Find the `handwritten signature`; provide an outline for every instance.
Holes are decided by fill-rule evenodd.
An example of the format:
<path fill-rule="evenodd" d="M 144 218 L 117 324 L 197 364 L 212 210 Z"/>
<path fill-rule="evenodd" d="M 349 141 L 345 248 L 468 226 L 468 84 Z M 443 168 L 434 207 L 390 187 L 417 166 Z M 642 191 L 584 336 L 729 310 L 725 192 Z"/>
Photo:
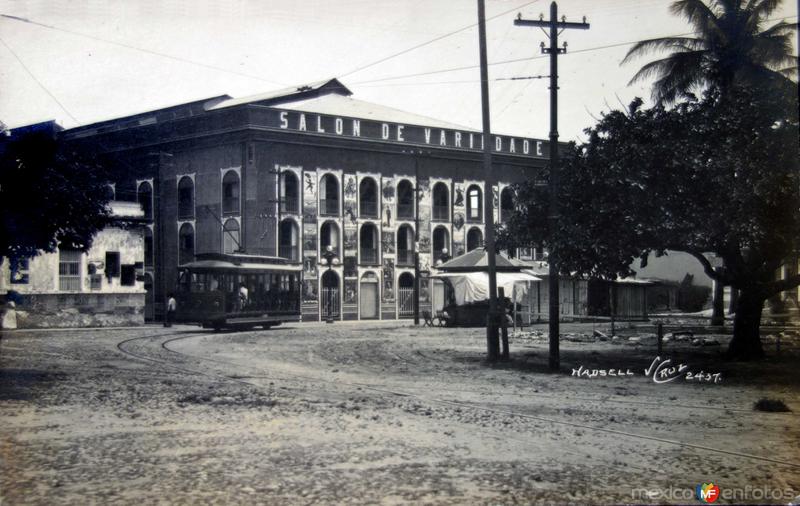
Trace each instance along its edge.
<path fill-rule="evenodd" d="M 656 356 L 649 366 L 644 371 L 644 376 L 652 378 L 653 382 L 659 384 L 668 383 L 683 377 L 685 381 L 691 381 L 699 383 L 718 383 L 722 381 L 722 376 L 720 372 L 714 373 L 706 372 L 702 370 L 696 371 L 689 370 L 689 366 L 683 363 L 673 364 L 671 359 L 667 358 L 663 359 L 659 356 Z M 636 374 L 628 368 L 610 369 L 588 369 L 580 365 L 577 369 L 573 367 L 571 376 L 591 378 L 604 377 L 612 377 L 621 378 L 633 376 Z"/>
<path fill-rule="evenodd" d="M 655 383 L 669 383 L 683 376 L 686 381 L 702 382 L 715 384 L 722 381 L 721 373 L 712 373 L 701 370 L 697 372 L 688 370 L 689 366 L 682 363 L 676 365 L 672 365 L 672 359 L 662 359 L 658 355 L 652 362 L 650 366 L 644 370 L 646 376 L 651 377 Z"/>

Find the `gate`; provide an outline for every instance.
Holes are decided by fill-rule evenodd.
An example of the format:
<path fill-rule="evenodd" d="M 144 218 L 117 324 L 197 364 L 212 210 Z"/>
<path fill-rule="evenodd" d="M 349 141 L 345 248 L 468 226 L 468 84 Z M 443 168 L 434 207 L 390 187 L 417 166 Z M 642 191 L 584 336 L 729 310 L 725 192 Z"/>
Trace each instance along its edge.
<path fill-rule="evenodd" d="M 322 309 L 321 318 L 324 319 L 328 317 L 330 308 L 332 317 L 337 318 L 341 315 L 339 310 L 340 306 L 339 289 L 336 287 L 323 287 L 321 297 Z"/>
<path fill-rule="evenodd" d="M 414 313 L 413 302 L 414 289 L 406 287 L 398 287 L 398 297 L 399 317 L 412 317 Z"/>

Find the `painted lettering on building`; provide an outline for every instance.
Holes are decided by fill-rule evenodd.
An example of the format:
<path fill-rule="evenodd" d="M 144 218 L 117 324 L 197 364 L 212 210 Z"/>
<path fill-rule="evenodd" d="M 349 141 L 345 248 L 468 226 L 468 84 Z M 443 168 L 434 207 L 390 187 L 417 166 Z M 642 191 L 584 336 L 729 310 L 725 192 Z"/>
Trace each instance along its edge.
<path fill-rule="evenodd" d="M 330 136 L 346 137 L 387 142 L 473 151 L 481 151 L 485 148 L 483 134 L 473 132 L 359 119 L 331 116 L 313 113 L 274 110 L 268 119 L 269 126 L 281 129 Z M 542 158 L 550 155 L 547 151 L 548 143 L 542 140 L 496 135 L 492 135 L 491 145 L 493 152 L 511 155 Z"/>

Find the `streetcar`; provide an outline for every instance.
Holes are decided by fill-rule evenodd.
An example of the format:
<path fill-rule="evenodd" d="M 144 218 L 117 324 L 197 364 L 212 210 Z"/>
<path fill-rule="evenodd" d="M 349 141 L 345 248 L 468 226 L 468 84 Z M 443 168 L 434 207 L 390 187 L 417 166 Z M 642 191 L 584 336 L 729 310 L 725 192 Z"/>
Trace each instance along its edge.
<path fill-rule="evenodd" d="M 177 322 L 198 324 L 203 327 L 218 330 L 223 328 L 246 329 L 258 326 L 268 328 L 285 322 L 300 321 L 301 274 L 302 266 L 289 263 L 285 258 L 240 254 L 226 254 L 208 253 L 196 255 L 195 260 L 179 266 L 177 290 L 174 295 L 177 303 L 175 318 Z"/>

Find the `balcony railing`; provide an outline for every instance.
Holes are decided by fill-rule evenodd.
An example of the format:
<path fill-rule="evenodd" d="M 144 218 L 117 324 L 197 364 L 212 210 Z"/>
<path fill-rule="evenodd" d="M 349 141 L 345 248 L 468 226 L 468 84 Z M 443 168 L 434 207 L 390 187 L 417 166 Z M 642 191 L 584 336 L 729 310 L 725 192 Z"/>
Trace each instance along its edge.
<path fill-rule="evenodd" d="M 281 202 L 280 210 L 282 214 L 283 213 L 298 214 L 299 210 L 299 199 L 295 197 L 285 197 Z"/>
<path fill-rule="evenodd" d="M 414 264 L 414 252 L 410 250 L 397 250 L 397 265 L 409 266 Z"/>
<path fill-rule="evenodd" d="M 339 199 L 320 199 L 320 209 L 319 211 L 321 215 L 334 216 L 339 214 Z"/>
<path fill-rule="evenodd" d="M 482 222 L 481 212 L 480 208 L 472 208 L 467 210 L 467 214 L 466 221 L 473 223 Z"/>
<path fill-rule="evenodd" d="M 279 248 L 279 256 L 288 260 L 294 262 L 298 261 L 299 257 L 298 253 L 298 249 L 296 246 L 286 245 L 280 245 Z"/>
<path fill-rule="evenodd" d="M 449 220 L 449 207 L 445 205 L 433 205 L 432 216 L 434 220 L 445 221 Z"/>
<path fill-rule="evenodd" d="M 413 203 L 398 203 L 397 207 L 398 217 L 399 219 L 410 218 L 414 218 L 414 208 Z"/>
<path fill-rule="evenodd" d="M 378 263 L 378 252 L 376 248 L 364 248 L 360 250 L 360 259 L 362 264 L 366 264 L 375 265 Z"/>
<path fill-rule="evenodd" d="M 376 201 L 369 201 L 361 200 L 360 205 L 360 217 L 366 217 L 377 218 L 378 214 L 378 206 Z"/>

